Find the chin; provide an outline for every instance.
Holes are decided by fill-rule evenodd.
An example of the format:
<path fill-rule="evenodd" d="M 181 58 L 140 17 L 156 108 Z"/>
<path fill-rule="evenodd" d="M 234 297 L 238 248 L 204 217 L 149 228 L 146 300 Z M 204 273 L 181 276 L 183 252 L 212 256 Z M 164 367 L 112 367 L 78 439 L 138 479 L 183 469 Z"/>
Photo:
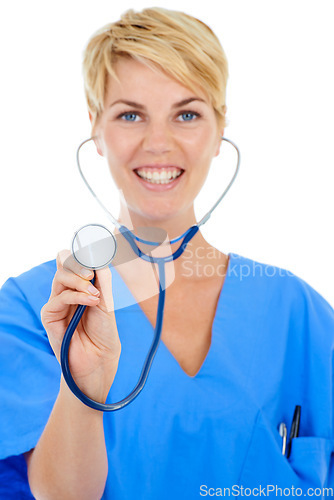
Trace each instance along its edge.
<path fill-rule="evenodd" d="M 141 206 L 137 212 L 138 215 L 143 217 L 149 220 L 160 221 L 158 220 L 165 221 L 177 217 L 180 213 L 180 208 L 178 207 L 168 205 L 161 203 L 161 199 L 158 202 L 146 203 L 145 206 Z"/>

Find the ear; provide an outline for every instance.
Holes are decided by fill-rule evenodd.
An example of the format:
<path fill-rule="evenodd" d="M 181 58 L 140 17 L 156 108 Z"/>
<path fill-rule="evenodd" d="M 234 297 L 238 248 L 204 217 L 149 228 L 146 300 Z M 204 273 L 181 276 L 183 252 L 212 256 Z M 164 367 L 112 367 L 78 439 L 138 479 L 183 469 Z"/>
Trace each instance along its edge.
<path fill-rule="evenodd" d="M 224 134 L 224 129 L 222 129 L 219 135 L 219 137 L 216 150 L 214 155 L 215 157 L 219 155 L 222 141 L 222 138 Z"/>
<path fill-rule="evenodd" d="M 226 125 L 225 118 L 227 110 L 227 107 L 225 103 L 222 107 L 222 115 L 219 115 L 218 121 L 219 139 L 217 144 L 217 148 L 215 153 L 215 157 L 219 155 L 222 141 L 222 139 L 224 135 L 224 126 Z"/>
<path fill-rule="evenodd" d="M 103 154 L 101 145 L 100 140 L 98 136 L 95 136 L 94 139 L 94 143 L 96 147 L 97 151 L 98 154 L 103 157 L 104 156 Z"/>
<path fill-rule="evenodd" d="M 92 137 L 95 136 L 94 138 L 94 142 L 97 150 L 97 153 L 101 156 L 103 156 L 102 149 L 99 138 L 96 134 L 96 123 L 94 123 L 93 118 L 93 117 L 90 111 L 89 112 L 89 119 L 91 123 L 92 127 Z"/>

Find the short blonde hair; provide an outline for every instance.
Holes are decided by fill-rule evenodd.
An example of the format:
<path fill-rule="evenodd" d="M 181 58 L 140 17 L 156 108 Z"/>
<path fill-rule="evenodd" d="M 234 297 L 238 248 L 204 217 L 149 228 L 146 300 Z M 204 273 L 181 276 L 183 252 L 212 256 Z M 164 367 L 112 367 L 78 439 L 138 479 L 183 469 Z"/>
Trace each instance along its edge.
<path fill-rule="evenodd" d="M 219 125 L 224 128 L 226 108 L 225 102 L 228 73 L 228 63 L 222 47 L 217 37 L 207 25 L 199 20 L 185 13 L 161 8 L 148 8 L 136 13 L 132 8 L 124 13 L 119 21 L 106 25 L 95 33 L 89 41 L 84 53 L 83 67 L 85 91 L 88 107 L 94 125 L 103 110 L 107 80 L 109 75 L 117 79 L 114 66 L 118 59 L 122 57 L 129 57 L 162 70 L 188 88 L 194 90 L 198 86 L 207 94 L 216 113 Z"/>

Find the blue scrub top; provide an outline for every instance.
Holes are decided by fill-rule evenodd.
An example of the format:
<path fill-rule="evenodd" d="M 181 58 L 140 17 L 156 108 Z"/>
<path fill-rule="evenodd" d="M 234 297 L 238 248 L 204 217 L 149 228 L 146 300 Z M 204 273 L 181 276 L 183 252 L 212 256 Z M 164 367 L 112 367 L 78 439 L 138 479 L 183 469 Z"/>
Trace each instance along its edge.
<path fill-rule="evenodd" d="M 318 488 L 334 488 L 334 386 L 333 382 L 334 312 L 330 305 L 309 285 L 288 271 L 256 262 L 231 252 L 226 278 L 220 294 L 213 324 L 211 345 L 205 361 L 196 376 L 190 377 L 182 369 L 165 345 L 161 342 L 145 387 L 137 399 L 124 409 L 104 415 L 105 436 L 109 462 L 109 473 L 103 499 L 181 500 L 217 496 L 281 496 L 297 492 L 297 496 L 313 493 L 319 498 L 326 497 Z M 0 499 L 32 498 L 27 484 L 25 464 L 21 454 L 35 446 L 45 426 L 59 389 L 60 369 L 40 320 L 40 309 L 48 300 L 56 267 L 55 261 L 50 261 L 6 282 L 0 292 L 0 405 Z M 107 402 L 119 401 L 134 388 L 153 337 L 153 328 L 115 268 L 111 267 L 113 278 L 113 290 L 117 325 L 122 345 L 119 368 Z M 302 407 L 299 437 L 293 440 L 290 458 L 281 455 L 282 441 L 278 431 L 279 424 L 285 421 L 289 434 L 295 405 Z"/>

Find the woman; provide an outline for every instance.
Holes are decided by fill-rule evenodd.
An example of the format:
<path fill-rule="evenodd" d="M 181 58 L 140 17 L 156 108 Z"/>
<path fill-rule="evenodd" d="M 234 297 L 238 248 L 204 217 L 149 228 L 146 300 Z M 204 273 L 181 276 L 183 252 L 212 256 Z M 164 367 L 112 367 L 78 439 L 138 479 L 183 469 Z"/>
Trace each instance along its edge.
<path fill-rule="evenodd" d="M 158 301 L 149 263 L 135 261 L 116 273 L 114 267 L 98 271 L 94 287 L 90 281 L 94 275 L 77 266 L 69 265 L 68 252 L 60 252 L 56 261 L 46 263 L 7 283 L 2 287 L 1 316 L 4 372 L 1 393 L 5 415 L 1 438 L 3 467 L 8 467 L 14 456 L 25 454 L 30 487 L 35 497 L 63 499 L 197 498 L 203 496 L 280 494 L 278 488 L 310 494 L 309 488 L 334 487 L 332 364 L 334 313 L 324 299 L 300 279 L 284 270 L 267 266 L 233 254 L 226 255 L 213 248 L 198 231 L 180 258 L 166 265 L 168 284 L 161 343 L 147 383 L 139 397 L 123 410 L 103 415 L 78 401 L 59 374 L 60 347 L 64 332 L 78 304 L 90 305 L 72 338 L 69 359 L 72 375 L 83 392 L 99 402 L 119 401 L 137 382 L 143 360 L 151 342 Z M 204 182 L 212 159 L 218 155 L 225 126 L 227 63 L 218 39 L 206 25 L 185 14 L 157 8 L 128 13 L 93 36 L 85 51 L 84 70 L 88 106 L 97 152 L 107 159 L 114 181 L 123 194 L 119 220 L 122 224 L 164 230 L 168 242 L 196 223 L 193 203 Z M 299 434 L 292 442 L 289 456 L 283 455 L 279 424 L 285 422 L 289 433 L 295 406 L 301 406 Z M 141 298 L 140 304 L 121 308 L 121 298 Z M 209 278 L 197 272 L 208 264 L 216 270 Z M 166 251 L 176 251 L 177 242 Z M 7 366 L 8 357 L 16 361 Z"/>

